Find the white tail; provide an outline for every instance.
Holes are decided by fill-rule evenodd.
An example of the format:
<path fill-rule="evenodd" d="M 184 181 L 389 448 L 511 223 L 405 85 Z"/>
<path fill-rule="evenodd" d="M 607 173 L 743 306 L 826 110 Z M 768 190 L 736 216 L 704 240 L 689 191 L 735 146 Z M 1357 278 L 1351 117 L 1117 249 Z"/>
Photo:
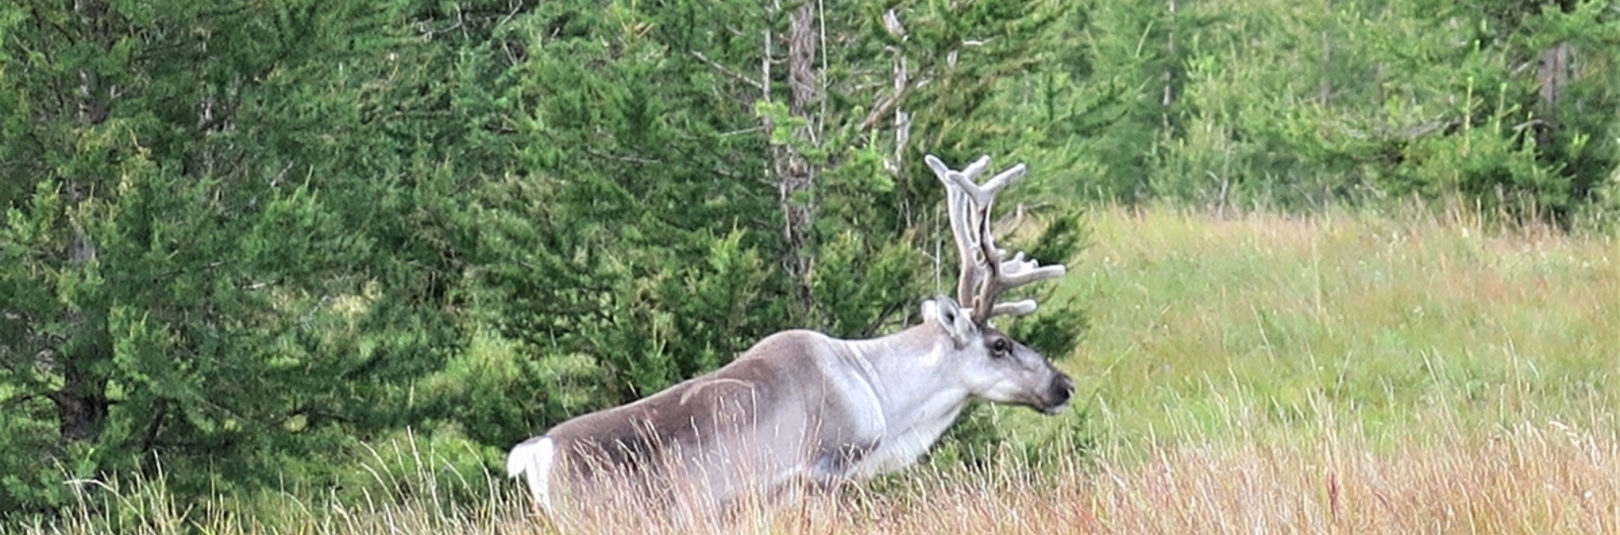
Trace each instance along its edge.
<path fill-rule="evenodd" d="M 551 502 L 549 495 L 549 473 L 553 464 L 554 444 L 550 438 L 538 437 L 516 445 L 510 452 L 507 458 L 507 469 L 508 477 L 516 478 L 521 476 L 525 478 L 530 492 L 535 501 L 543 507 L 551 509 Z"/>

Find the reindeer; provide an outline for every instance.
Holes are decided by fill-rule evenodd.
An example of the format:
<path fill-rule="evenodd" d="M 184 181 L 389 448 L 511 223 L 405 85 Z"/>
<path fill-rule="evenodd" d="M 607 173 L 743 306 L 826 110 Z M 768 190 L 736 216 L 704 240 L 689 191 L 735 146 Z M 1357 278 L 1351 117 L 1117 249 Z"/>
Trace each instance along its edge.
<path fill-rule="evenodd" d="M 1010 258 L 992 242 L 990 214 L 996 194 L 1025 174 L 1021 163 L 978 185 L 976 179 L 991 163 L 987 155 L 957 172 L 930 154 L 924 160 L 948 189 L 947 206 L 960 262 L 956 300 L 940 295 L 921 303 L 922 324 L 876 339 L 845 340 L 806 330 L 789 330 L 766 337 L 725 366 L 632 403 L 572 418 L 511 448 L 506 464 L 510 477 L 523 477 L 536 503 L 554 512 L 558 494 L 570 495 L 613 477 L 634 482 L 641 492 L 673 498 L 713 513 L 747 496 L 772 496 L 798 485 L 827 488 L 908 467 L 928 450 L 972 399 L 1027 406 L 1048 415 L 1062 412 L 1074 393 L 1074 383 L 1041 354 L 1006 336 L 990 324 L 993 316 L 1029 314 L 1038 307 L 1034 299 L 1001 304 L 997 298 L 1007 289 L 1064 275 L 1064 265 L 1043 266 L 1019 253 Z"/>

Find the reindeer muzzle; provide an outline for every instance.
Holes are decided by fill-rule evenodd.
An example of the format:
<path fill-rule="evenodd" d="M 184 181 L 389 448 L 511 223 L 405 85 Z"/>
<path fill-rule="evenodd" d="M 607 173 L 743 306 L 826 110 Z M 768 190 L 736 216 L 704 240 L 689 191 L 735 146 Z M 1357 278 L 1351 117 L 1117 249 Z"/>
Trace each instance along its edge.
<path fill-rule="evenodd" d="M 1045 397 L 1048 401 L 1045 406 L 1040 409 L 1042 413 L 1049 415 L 1059 414 L 1065 410 L 1073 396 L 1075 389 L 1075 385 L 1069 377 L 1059 373 L 1053 380 L 1049 386 Z"/>

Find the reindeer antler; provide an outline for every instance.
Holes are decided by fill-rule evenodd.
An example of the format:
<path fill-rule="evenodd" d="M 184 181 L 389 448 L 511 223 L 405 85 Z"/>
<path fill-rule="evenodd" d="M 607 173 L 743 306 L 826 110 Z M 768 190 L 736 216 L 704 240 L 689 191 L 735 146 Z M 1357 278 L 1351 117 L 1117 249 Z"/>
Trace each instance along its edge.
<path fill-rule="evenodd" d="M 1026 169 L 1023 164 L 1016 165 L 979 184 L 975 180 L 990 164 L 989 156 L 982 156 L 960 171 L 952 170 L 934 155 L 927 155 L 924 160 L 947 188 L 947 208 L 961 263 L 958 285 L 958 298 L 964 305 L 971 304 L 974 322 L 983 323 L 993 316 L 1005 314 L 1021 315 L 1036 311 L 1037 301 L 1029 299 L 1008 303 L 996 303 L 999 296 L 1007 290 L 1037 281 L 1060 277 L 1066 273 L 1066 267 L 1060 264 L 1041 267 L 1035 259 L 1026 259 L 1021 251 L 1008 260 L 1005 250 L 996 248 L 991 230 L 990 217 L 996 194 L 1024 176 Z"/>

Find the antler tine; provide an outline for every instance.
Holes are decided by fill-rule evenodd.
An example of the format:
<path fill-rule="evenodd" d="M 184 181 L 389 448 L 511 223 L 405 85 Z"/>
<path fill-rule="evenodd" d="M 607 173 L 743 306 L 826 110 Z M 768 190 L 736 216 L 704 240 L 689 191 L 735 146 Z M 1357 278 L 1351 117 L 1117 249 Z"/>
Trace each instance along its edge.
<path fill-rule="evenodd" d="M 982 281 L 975 304 L 975 319 L 985 320 L 997 315 L 1024 315 L 1034 312 L 1038 305 L 1036 301 L 1029 299 L 1008 303 L 997 303 L 1000 295 L 1010 289 L 1036 282 L 1060 277 L 1066 274 L 1066 267 L 1061 264 L 1042 266 L 1034 258 L 1026 259 L 1023 252 L 1016 252 L 1011 259 L 1005 259 L 1006 252 L 994 246 L 987 209 L 980 224 L 981 242 L 988 254 L 994 254 L 995 264 L 989 275 Z"/>
<path fill-rule="evenodd" d="M 965 171 L 948 175 L 962 191 L 966 192 L 973 200 L 976 208 L 987 213 L 993 204 L 995 196 L 1003 189 L 1024 176 L 1026 168 L 1023 164 L 1019 164 L 996 175 L 982 185 L 975 182 L 977 172 L 970 174 Z M 974 163 L 988 165 L 989 160 L 987 156 Z M 970 165 L 968 170 L 974 170 L 974 166 Z M 978 170 L 982 171 L 983 165 Z"/>
<path fill-rule="evenodd" d="M 971 303 L 974 320 L 983 322 L 996 315 L 1021 315 L 1033 312 L 1039 305 L 1032 299 L 997 304 L 998 297 L 1007 290 L 1035 282 L 1063 276 L 1067 272 L 1064 265 L 1041 266 L 1033 259 L 1026 259 L 1021 251 L 1007 260 L 1005 252 L 995 246 L 989 218 L 998 192 L 1025 176 L 1026 166 L 1018 164 L 996 175 L 981 185 L 974 180 L 990 163 L 989 156 L 983 156 L 959 172 L 952 170 L 933 155 L 925 155 L 925 161 L 947 188 L 947 203 L 955 239 L 962 264 L 958 287 L 959 298 L 965 305 Z"/>
<path fill-rule="evenodd" d="M 960 172 L 951 169 L 934 155 L 926 155 L 924 160 L 946 187 L 947 210 L 960 263 L 957 298 L 962 304 L 971 306 L 977 290 L 984 275 L 982 266 L 989 265 L 988 258 L 982 257 L 981 249 L 974 239 L 977 234 L 972 223 L 973 200 L 962 186 L 963 182 L 971 184 L 973 180 L 965 175 L 975 176 L 988 167 L 989 157 L 982 157 Z"/>
<path fill-rule="evenodd" d="M 1023 252 L 1018 252 L 1012 259 L 1001 262 L 997 277 L 992 278 L 986 287 L 995 286 L 993 290 L 986 290 L 989 295 L 988 301 L 994 304 L 986 317 L 992 317 L 998 315 L 1024 315 L 1034 312 L 1038 306 L 1036 300 L 1030 299 L 1007 303 L 995 303 L 996 298 L 1007 290 L 1039 281 L 1063 277 L 1066 273 L 1066 267 L 1061 264 L 1042 266 L 1034 259 L 1025 259 Z"/>
<path fill-rule="evenodd" d="M 970 183 L 974 183 L 979 175 L 990 165 L 992 159 L 987 155 L 981 155 L 979 158 L 972 162 L 960 172 Z"/>

